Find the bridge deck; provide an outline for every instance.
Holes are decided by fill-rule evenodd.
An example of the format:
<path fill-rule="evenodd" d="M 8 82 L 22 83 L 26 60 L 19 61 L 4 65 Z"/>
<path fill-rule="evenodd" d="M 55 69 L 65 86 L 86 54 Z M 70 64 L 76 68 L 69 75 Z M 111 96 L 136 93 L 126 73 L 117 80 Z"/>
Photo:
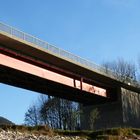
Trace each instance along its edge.
<path fill-rule="evenodd" d="M 55 47 L 47 43 L 27 34 L 26 34 L 4 24 L 0 23 L 0 47 L 1 51 L 4 49 L 8 49 L 13 50 L 19 54 L 20 55 L 24 55 L 34 59 L 34 60 L 43 62 L 48 64 L 52 67 L 56 67 L 61 69 L 63 71 L 62 72 L 66 73 L 70 76 L 83 77 L 84 81 L 90 84 L 92 84 L 106 89 L 110 88 L 113 89 L 119 87 L 117 86 L 122 86 L 129 89 L 139 92 L 140 92 L 139 88 L 136 88 L 133 84 L 129 85 L 127 83 L 123 83 L 121 82 L 113 76 L 112 71 L 108 74 L 106 74 L 104 69 L 102 67 L 95 65 L 95 64 L 81 58 L 65 51 Z"/>

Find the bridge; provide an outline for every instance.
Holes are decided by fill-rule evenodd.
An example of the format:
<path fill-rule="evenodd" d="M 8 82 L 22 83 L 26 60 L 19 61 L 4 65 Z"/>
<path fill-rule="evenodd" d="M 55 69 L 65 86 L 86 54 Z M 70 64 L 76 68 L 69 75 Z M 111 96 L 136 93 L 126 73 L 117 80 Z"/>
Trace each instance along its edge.
<path fill-rule="evenodd" d="M 107 72 L 105 68 L 93 63 L 78 56 L 72 54 L 66 51 L 56 47 L 48 43 L 30 35 L 16 29 L 6 24 L 0 23 L 0 82 L 6 84 L 34 91 L 41 93 L 59 97 L 83 103 L 85 106 L 98 105 L 117 103 L 121 107 L 120 103 L 122 103 L 122 89 L 123 89 L 137 93 L 140 93 L 139 84 L 132 80 L 122 82 L 120 78 L 116 78 L 112 71 L 108 70 Z"/>

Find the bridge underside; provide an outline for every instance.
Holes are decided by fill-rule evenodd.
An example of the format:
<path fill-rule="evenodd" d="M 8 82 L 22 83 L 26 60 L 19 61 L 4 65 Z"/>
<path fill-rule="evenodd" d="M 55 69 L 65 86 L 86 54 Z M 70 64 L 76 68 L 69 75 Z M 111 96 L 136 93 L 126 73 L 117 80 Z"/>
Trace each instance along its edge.
<path fill-rule="evenodd" d="M 98 104 L 108 102 L 109 100 L 105 97 L 94 94 L 89 93 L 75 88 L 69 87 L 65 85 L 58 83 L 45 79 L 41 78 L 37 76 L 33 75 L 8 67 L 1 65 L 0 66 L 0 82 L 3 83 L 17 87 L 18 87 L 34 91 L 45 94 L 58 97 L 67 99 L 86 104 Z"/>
<path fill-rule="evenodd" d="M 100 104 L 117 100 L 117 96 L 116 89 L 117 87 L 113 80 L 111 80 L 107 77 L 103 77 L 99 74 L 93 72 L 82 67 L 62 59 L 54 56 L 48 53 L 48 52 L 36 47 L 30 46 L 24 42 L 21 42 L 21 40 L 17 40 L 7 36 L 0 34 L 0 73 L 0 82 L 14 86 L 34 91 L 45 94 L 67 99 L 89 105 Z"/>
<path fill-rule="evenodd" d="M 0 82 L 3 83 L 22 88 L 34 91 L 45 94 L 59 97 L 78 102 L 85 104 L 93 105 L 94 104 L 100 104 L 114 100 L 114 94 L 116 97 L 116 93 L 113 93 L 112 89 L 110 94 L 107 89 L 105 89 L 95 86 L 94 83 L 87 83 L 82 77 L 78 78 L 73 75 L 72 73 L 68 74 L 67 75 L 63 69 L 56 71 L 53 69 L 48 69 L 51 67 L 47 66 L 46 68 L 46 63 L 40 63 L 40 61 L 36 61 L 28 59 L 29 58 L 25 56 L 21 56 L 6 49 L 2 49 L 2 45 L 1 47 L 0 60 Z"/>

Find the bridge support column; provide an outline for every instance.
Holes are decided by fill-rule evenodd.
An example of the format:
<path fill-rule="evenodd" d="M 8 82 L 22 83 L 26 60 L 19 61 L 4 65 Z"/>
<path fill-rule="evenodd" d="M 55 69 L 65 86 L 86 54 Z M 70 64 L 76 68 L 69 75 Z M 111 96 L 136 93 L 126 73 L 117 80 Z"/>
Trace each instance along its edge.
<path fill-rule="evenodd" d="M 94 125 L 94 129 L 98 129 L 116 127 L 140 127 L 140 94 L 123 88 L 119 88 L 118 93 L 117 91 L 118 96 L 117 100 L 113 102 L 109 102 L 104 104 L 88 105 L 82 105 L 81 109 L 83 113 L 81 116 L 81 128 L 87 130 L 87 129 L 91 129 L 90 115 L 93 110 L 95 109 L 98 111 L 99 115 L 99 116 L 95 122 Z"/>

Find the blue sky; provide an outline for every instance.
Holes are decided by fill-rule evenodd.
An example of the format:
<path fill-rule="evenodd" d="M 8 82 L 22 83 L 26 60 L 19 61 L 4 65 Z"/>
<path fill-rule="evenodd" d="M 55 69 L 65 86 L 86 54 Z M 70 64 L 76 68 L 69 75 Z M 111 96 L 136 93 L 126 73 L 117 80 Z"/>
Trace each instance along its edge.
<path fill-rule="evenodd" d="M 1 0 L 0 9 L 0 21 L 15 27 L 23 31 L 33 35 L 50 43 L 75 54 L 99 64 L 105 61 L 112 61 L 117 59 L 120 57 L 125 59 L 128 61 L 137 62 L 140 55 L 140 1 L 138 0 L 21 0 Z M 22 124 L 24 119 L 24 114 L 28 108 L 37 98 L 39 94 L 9 86 L 0 83 L 0 116 L 6 117 L 16 123 Z"/>

